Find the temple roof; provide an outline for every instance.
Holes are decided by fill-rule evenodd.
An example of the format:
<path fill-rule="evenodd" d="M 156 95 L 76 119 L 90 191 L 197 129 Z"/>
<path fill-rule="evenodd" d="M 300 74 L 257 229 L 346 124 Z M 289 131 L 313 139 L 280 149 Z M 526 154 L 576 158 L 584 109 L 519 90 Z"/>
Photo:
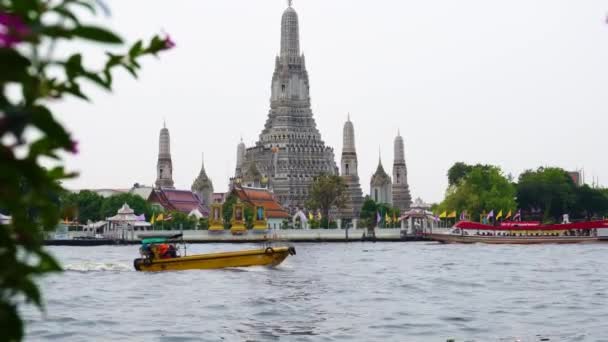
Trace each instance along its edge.
<path fill-rule="evenodd" d="M 243 176 L 244 180 L 261 180 L 262 176 L 256 165 L 256 163 L 252 162 L 251 162 L 245 172 Z"/>
<path fill-rule="evenodd" d="M 198 209 L 204 216 L 208 216 L 209 212 L 209 209 L 203 205 L 197 195 L 191 191 L 187 190 L 159 189 L 155 189 L 150 196 L 149 201 L 158 203 L 167 210 L 176 210 L 188 214 L 194 209 Z"/>
<path fill-rule="evenodd" d="M 240 186 L 236 186 L 233 191 L 240 200 L 255 207 L 262 206 L 265 208 L 267 218 L 288 218 L 290 217 L 286 210 L 278 203 L 273 194 L 266 189 L 256 188 L 251 188 Z"/>
<path fill-rule="evenodd" d="M 381 186 L 386 185 L 391 183 L 391 179 L 390 177 L 385 171 L 382 165 L 381 160 L 379 160 L 379 163 L 377 169 L 373 175 L 371 180 L 371 184 L 374 186 Z"/>
<path fill-rule="evenodd" d="M 200 190 L 209 189 L 213 190 L 213 184 L 209 177 L 207 176 L 204 165 L 204 158 L 203 160 L 200 172 L 198 176 L 195 180 L 191 188 L 192 191 L 196 191 Z"/>

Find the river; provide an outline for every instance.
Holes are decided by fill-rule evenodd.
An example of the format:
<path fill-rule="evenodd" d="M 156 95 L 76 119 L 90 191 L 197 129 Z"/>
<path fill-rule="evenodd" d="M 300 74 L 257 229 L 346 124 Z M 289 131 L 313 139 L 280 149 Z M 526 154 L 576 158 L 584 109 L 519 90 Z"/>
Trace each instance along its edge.
<path fill-rule="evenodd" d="M 154 273 L 142 273 L 132 270 L 132 260 L 137 254 L 137 246 L 50 247 L 51 252 L 62 262 L 66 272 L 40 279 L 47 306 L 44 314 L 31 307 L 21 308 L 27 320 L 27 341 L 412 341 L 563 341 L 608 341 L 608 244 L 574 245 L 445 245 L 429 242 L 405 243 L 369 243 L 296 244 L 297 255 L 290 257 L 277 268 L 252 268 Z M 258 247 L 254 245 L 219 244 L 215 245 L 189 245 L 188 254 Z"/>

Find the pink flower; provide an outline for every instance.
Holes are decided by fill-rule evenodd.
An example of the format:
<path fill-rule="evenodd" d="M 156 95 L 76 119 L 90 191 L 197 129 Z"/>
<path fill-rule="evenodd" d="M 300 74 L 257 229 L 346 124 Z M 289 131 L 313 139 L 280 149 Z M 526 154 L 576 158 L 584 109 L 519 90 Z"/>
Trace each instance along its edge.
<path fill-rule="evenodd" d="M 79 150 L 78 149 L 78 142 L 73 140 L 72 139 L 70 146 L 67 150 L 72 153 L 74 154 L 78 154 Z"/>
<path fill-rule="evenodd" d="M 31 30 L 25 23 L 22 18 L 16 15 L 4 12 L 0 12 L 0 48 L 11 48 L 18 43 L 24 40 L 27 36 L 31 34 Z"/>
<path fill-rule="evenodd" d="M 166 50 L 171 49 L 176 46 L 175 42 L 173 41 L 169 35 L 167 35 L 164 40 L 164 49 Z"/>

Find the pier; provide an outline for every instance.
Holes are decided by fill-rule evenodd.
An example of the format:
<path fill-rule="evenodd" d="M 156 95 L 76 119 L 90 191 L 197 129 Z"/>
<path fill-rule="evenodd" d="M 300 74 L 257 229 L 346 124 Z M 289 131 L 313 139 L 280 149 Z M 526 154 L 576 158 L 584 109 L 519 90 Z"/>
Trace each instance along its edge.
<path fill-rule="evenodd" d="M 174 234 L 183 233 L 183 238 L 186 243 L 259 243 L 273 240 L 303 243 L 322 243 L 367 242 L 400 242 L 429 241 L 423 236 L 402 234 L 402 229 L 379 228 L 374 231 L 374 236 L 369 236 L 366 229 L 291 229 L 275 230 L 267 233 L 255 232 L 250 230 L 244 235 L 232 235 L 230 231 L 212 232 L 206 230 L 162 231 L 147 231 L 146 234 Z M 90 246 L 124 244 L 137 244 L 141 241 L 137 235 L 126 234 L 112 238 L 97 239 L 89 238 L 76 232 L 71 232 L 66 239 L 50 239 L 45 241 L 45 245 L 78 246 Z"/>

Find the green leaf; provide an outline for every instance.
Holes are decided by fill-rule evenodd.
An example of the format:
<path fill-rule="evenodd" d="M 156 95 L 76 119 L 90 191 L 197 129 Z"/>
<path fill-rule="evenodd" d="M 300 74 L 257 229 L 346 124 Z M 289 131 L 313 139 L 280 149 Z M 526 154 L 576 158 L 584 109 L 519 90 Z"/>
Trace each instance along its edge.
<path fill-rule="evenodd" d="M 38 271 L 42 273 L 53 272 L 57 272 L 62 271 L 62 267 L 59 264 L 51 255 L 46 252 L 42 250 L 38 250 L 38 254 L 40 258 L 40 262 L 38 267 Z"/>
<path fill-rule="evenodd" d="M 135 78 L 139 77 L 138 76 L 134 67 L 130 66 L 126 64 L 123 64 L 123 67 Z"/>
<path fill-rule="evenodd" d="M 7 304 L 3 299 L 0 303 L 0 328 L 2 328 L 2 338 L 8 341 L 21 341 L 23 337 L 23 323 L 19 316 L 16 305 Z"/>
<path fill-rule="evenodd" d="M 142 50 L 142 42 L 143 41 L 139 40 L 130 48 L 129 52 L 129 56 L 132 58 L 133 58 L 140 54 Z"/>
<path fill-rule="evenodd" d="M 79 26 L 70 31 L 73 35 L 73 36 L 103 43 L 116 44 L 120 44 L 123 42 L 121 38 L 114 33 L 110 31 L 100 27 L 92 26 Z"/>
<path fill-rule="evenodd" d="M 81 54 L 75 54 L 71 56 L 70 56 L 65 64 L 65 69 L 67 76 L 69 80 L 72 80 L 82 73 L 83 69 L 82 64 L 82 58 Z"/>
<path fill-rule="evenodd" d="M 70 20 L 76 25 L 80 25 L 80 23 L 77 17 L 69 10 L 63 6 L 59 6 L 52 9 L 51 10 L 52 12 L 56 12 L 57 13 L 62 17 Z"/>
<path fill-rule="evenodd" d="M 82 76 L 102 87 L 107 90 L 111 90 L 109 83 L 105 80 L 99 75 L 95 73 L 86 71 L 82 71 Z"/>
<path fill-rule="evenodd" d="M 52 151 L 59 147 L 53 140 L 46 137 L 43 138 L 39 139 L 32 143 L 29 148 L 29 153 L 28 157 L 34 160 L 39 156 L 44 155 L 50 157 L 54 159 L 59 159 L 57 155 Z"/>
<path fill-rule="evenodd" d="M 52 114 L 46 107 L 42 106 L 37 106 L 32 109 L 32 117 L 31 115 L 32 124 L 43 132 L 51 139 L 57 142 L 57 144 L 66 148 L 70 146 L 71 142 L 69 134 L 66 131 L 61 124 L 58 123 L 54 118 Z"/>
<path fill-rule="evenodd" d="M 63 91 L 86 101 L 90 101 L 90 100 L 80 89 L 79 83 L 73 82 L 70 85 L 63 88 Z"/>
<path fill-rule="evenodd" d="M 2 66 L 2 72 L 0 72 L 0 81 L 18 81 L 24 78 L 27 74 L 27 68 L 30 64 L 30 61 L 17 52 L 16 50 L 3 48 L 5 49 L 0 49 L 0 66 Z"/>
<path fill-rule="evenodd" d="M 49 26 L 45 26 L 41 29 L 41 33 L 51 38 L 63 38 L 70 39 L 74 36 L 72 30 L 67 29 L 64 27 L 57 25 L 51 25 Z"/>
<path fill-rule="evenodd" d="M 42 309 L 42 304 L 41 296 L 40 292 L 38 288 L 30 279 L 26 278 L 27 279 L 24 279 L 20 285 L 20 288 L 26 296 L 27 300 L 32 302 L 37 306 Z"/>
<path fill-rule="evenodd" d="M 64 4 L 65 5 L 70 5 L 72 4 L 77 5 L 83 7 L 87 9 L 92 13 L 90 14 L 96 15 L 96 10 L 94 6 L 88 2 L 87 1 L 71 0 L 66 0 Z"/>

